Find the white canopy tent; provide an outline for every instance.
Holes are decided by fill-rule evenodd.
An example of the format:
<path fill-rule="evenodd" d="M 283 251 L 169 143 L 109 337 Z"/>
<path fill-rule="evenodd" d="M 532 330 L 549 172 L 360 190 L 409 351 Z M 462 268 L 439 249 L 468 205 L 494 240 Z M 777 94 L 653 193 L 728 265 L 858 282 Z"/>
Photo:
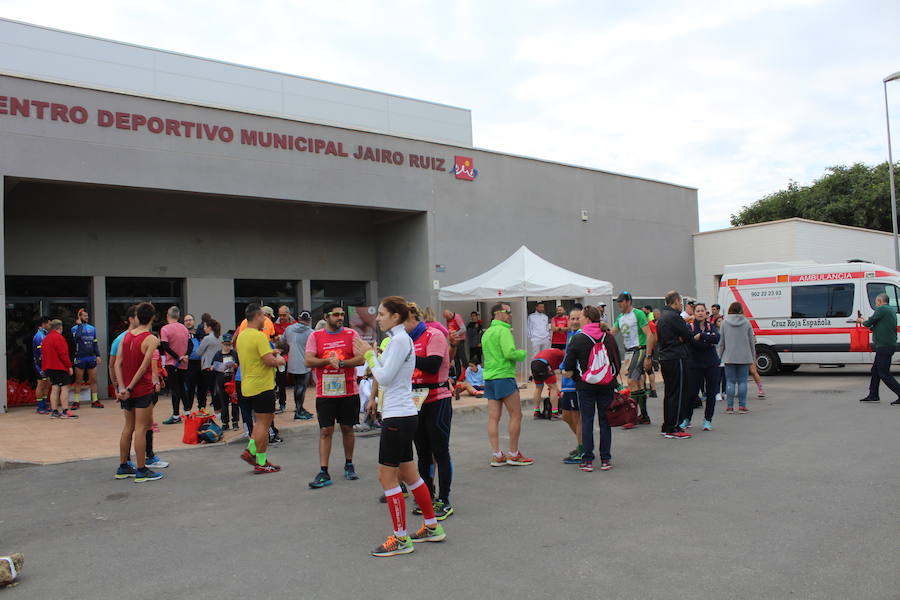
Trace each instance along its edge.
<path fill-rule="evenodd" d="M 595 296 L 610 296 L 614 288 L 610 282 L 591 278 L 562 268 L 540 257 L 523 245 L 511 256 L 491 269 L 471 279 L 439 289 L 439 299 L 443 301 L 474 301 L 514 299 L 521 299 L 523 304 L 522 317 L 522 328 L 523 341 L 526 337 L 527 298 L 563 299 L 576 299 Z"/>

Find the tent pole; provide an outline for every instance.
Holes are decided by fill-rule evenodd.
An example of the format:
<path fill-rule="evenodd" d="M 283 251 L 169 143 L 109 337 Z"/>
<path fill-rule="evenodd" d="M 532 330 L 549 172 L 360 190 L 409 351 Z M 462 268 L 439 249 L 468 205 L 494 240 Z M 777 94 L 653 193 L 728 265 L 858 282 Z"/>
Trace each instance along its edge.
<path fill-rule="evenodd" d="M 527 381 L 527 374 L 526 370 L 529 363 L 528 349 L 527 322 L 527 296 L 523 296 L 522 326 L 523 342 L 523 347 L 526 352 L 526 359 L 522 364 L 522 381 L 523 383 Z"/>

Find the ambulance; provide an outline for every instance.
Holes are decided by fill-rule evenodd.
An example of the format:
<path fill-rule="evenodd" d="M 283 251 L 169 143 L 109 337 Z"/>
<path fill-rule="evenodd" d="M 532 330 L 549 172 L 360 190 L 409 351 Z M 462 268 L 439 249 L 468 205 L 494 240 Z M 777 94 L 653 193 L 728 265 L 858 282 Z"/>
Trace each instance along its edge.
<path fill-rule="evenodd" d="M 887 267 L 863 262 L 821 264 L 811 263 L 757 263 L 725 266 L 719 289 L 718 300 L 724 315 L 733 302 L 739 302 L 755 333 L 758 371 L 763 375 L 794 371 L 802 364 L 828 365 L 871 364 L 874 358 L 867 329 L 856 326 L 856 316 L 867 318 L 874 312 L 876 297 L 883 292 L 888 295 L 890 305 L 900 313 L 900 273 Z M 893 362 L 900 363 L 900 354 L 895 354 Z"/>

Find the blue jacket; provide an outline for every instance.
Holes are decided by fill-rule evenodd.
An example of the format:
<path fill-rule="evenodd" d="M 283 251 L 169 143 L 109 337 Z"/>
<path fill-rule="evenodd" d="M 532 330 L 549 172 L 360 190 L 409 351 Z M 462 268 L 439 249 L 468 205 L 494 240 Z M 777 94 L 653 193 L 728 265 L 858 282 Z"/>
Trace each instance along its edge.
<path fill-rule="evenodd" d="M 95 327 L 87 323 L 82 323 L 74 326 L 71 331 L 75 342 L 75 358 L 84 358 L 99 357 L 100 355 L 97 339 L 97 335 Z"/>
<path fill-rule="evenodd" d="M 700 334 L 700 341 L 691 337 L 691 349 L 694 368 L 707 368 L 720 366 L 720 359 L 716 347 L 720 339 L 720 334 L 716 326 L 707 321 L 701 326 L 696 323 L 691 323 L 689 326 L 693 335 Z"/>
<path fill-rule="evenodd" d="M 32 340 L 33 359 L 35 368 L 38 372 L 42 372 L 42 358 L 41 347 L 43 340 L 47 333 L 47 331 L 39 327 Z"/>

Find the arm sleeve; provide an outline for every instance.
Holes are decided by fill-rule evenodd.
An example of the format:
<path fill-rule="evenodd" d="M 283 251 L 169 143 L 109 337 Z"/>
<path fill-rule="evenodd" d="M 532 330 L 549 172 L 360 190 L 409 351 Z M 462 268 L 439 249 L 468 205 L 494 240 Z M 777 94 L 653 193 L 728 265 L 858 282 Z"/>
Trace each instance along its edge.
<path fill-rule="evenodd" d="M 416 356 L 415 361 L 416 368 L 424 372 L 435 374 L 439 371 L 443 358 L 442 356 L 434 355 L 424 357 Z"/>
<path fill-rule="evenodd" d="M 512 333 L 508 331 L 504 331 L 500 337 L 499 342 L 501 354 L 504 358 L 518 362 L 524 361 L 526 358 L 526 351 L 524 350 L 516 349 Z"/>
<path fill-rule="evenodd" d="M 876 309 L 870 318 L 863 322 L 863 327 L 871 328 L 880 321 L 883 315 L 883 312 L 877 309 Z"/>
<path fill-rule="evenodd" d="M 169 345 L 169 341 L 161 341 L 159 347 L 160 350 L 170 356 L 176 361 L 176 365 L 180 358 L 177 354 Z"/>

